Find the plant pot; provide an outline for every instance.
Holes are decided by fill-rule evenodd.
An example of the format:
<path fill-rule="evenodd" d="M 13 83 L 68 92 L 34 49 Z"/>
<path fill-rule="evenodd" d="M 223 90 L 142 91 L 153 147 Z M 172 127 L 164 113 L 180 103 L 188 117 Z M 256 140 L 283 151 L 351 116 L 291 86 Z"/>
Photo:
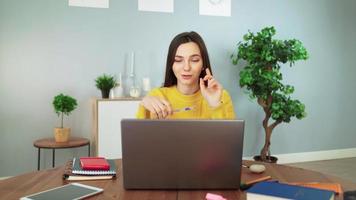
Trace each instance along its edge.
<path fill-rule="evenodd" d="M 54 128 L 54 133 L 55 141 L 58 142 L 67 142 L 69 140 L 71 129 L 69 128 Z"/>
<path fill-rule="evenodd" d="M 277 163 L 278 158 L 273 156 L 267 156 L 267 160 L 266 161 L 262 161 L 261 156 L 257 155 L 259 156 L 255 156 L 253 157 L 255 161 L 260 161 L 270 163 Z"/>
<path fill-rule="evenodd" d="M 102 98 L 109 98 L 110 90 L 101 90 L 102 96 Z"/>

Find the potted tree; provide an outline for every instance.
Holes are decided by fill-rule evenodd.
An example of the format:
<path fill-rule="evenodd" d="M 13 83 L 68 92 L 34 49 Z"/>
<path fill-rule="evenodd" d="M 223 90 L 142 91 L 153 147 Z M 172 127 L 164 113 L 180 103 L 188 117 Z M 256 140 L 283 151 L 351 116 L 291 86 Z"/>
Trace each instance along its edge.
<path fill-rule="evenodd" d="M 67 142 L 70 136 L 71 129 L 69 128 L 65 128 L 63 125 L 63 118 L 64 114 L 68 116 L 76 107 L 77 103 L 76 99 L 75 99 L 70 96 L 64 95 L 62 93 L 54 97 L 53 104 L 55 111 L 59 117 L 60 115 L 61 117 L 61 126 L 59 127 L 54 128 L 54 133 L 55 141 L 58 142 Z"/>
<path fill-rule="evenodd" d="M 100 91 L 101 89 L 102 97 L 103 98 L 109 98 L 110 90 L 116 86 L 116 78 L 114 76 L 110 75 L 109 75 L 104 74 L 100 76 L 95 80 L 96 84 L 96 86 Z"/>
<path fill-rule="evenodd" d="M 305 106 L 298 100 L 291 99 L 291 95 L 294 91 L 294 87 L 289 85 L 284 85 L 281 71 L 282 64 L 289 63 L 290 67 L 294 65 L 295 61 L 308 59 L 308 55 L 307 51 L 299 40 L 294 39 L 286 40 L 272 39 L 276 32 L 274 27 L 266 27 L 255 34 L 249 31 L 243 38 L 244 42 L 239 42 L 235 53 L 231 56 L 233 64 L 237 65 L 239 60 L 245 60 L 245 66 L 240 72 L 240 78 L 239 83 L 241 88 L 245 87 L 249 95 L 252 99 L 257 99 L 257 103 L 261 106 L 265 114 L 262 124 L 264 129 L 265 135 L 264 145 L 259 156 L 254 156 L 255 160 L 260 160 L 266 162 L 276 162 L 277 158 L 271 156 L 270 150 L 272 130 L 278 125 L 283 122 L 289 123 L 292 117 L 299 119 L 306 117 Z M 269 123 L 271 117 L 273 121 Z"/>

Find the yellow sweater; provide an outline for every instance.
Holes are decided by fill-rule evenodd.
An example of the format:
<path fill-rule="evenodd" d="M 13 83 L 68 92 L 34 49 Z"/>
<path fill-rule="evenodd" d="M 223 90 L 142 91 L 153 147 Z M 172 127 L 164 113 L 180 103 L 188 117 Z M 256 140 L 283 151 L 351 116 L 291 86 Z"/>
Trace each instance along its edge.
<path fill-rule="evenodd" d="M 166 118 L 171 119 L 236 119 L 232 102 L 230 96 L 227 91 L 223 90 L 223 93 L 221 99 L 221 105 L 216 108 L 211 108 L 207 102 L 199 91 L 194 94 L 190 95 L 182 95 L 177 89 L 176 86 L 157 88 L 150 91 L 148 95 L 163 98 L 170 102 L 174 113 Z M 145 109 L 141 104 L 136 115 L 137 119 L 151 119 L 150 111 Z"/>

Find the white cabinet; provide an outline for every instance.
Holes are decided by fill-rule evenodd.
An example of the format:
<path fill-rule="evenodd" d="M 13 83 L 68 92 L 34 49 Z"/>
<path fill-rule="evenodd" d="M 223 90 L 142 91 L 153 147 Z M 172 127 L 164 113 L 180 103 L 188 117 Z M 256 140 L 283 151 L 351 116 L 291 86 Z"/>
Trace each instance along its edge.
<path fill-rule="evenodd" d="M 125 98 L 121 99 L 109 99 L 111 100 L 96 99 L 94 102 L 94 119 L 93 142 L 93 146 L 96 151 L 94 155 L 98 156 L 102 156 L 109 159 L 117 159 L 122 158 L 121 141 L 121 119 L 126 118 L 135 118 L 135 115 L 138 109 L 139 103 L 141 99 L 132 99 Z"/>

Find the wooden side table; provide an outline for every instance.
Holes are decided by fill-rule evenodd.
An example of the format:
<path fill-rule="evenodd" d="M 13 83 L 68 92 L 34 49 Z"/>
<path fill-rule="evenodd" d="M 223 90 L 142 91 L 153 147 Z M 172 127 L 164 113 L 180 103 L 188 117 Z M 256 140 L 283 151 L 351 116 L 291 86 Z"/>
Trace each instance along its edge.
<path fill-rule="evenodd" d="M 90 156 L 90 142 L 88 139 L 84 138 L 75 137 L 71 137 L 68 142 L 55 142 L 54 138 L 45 138 L 37 140 L 33 143 L 34 147 L 38 148 L 38 170 L 40 170 L 40 152 L 41 148 L 48 149 L 52 149 L 52 167 L 56 166 L 55 165 L 55 150 L 57 149 L 70 148 L 75 148 L 84 146 L 88 146 L 88 156 Z"/>

